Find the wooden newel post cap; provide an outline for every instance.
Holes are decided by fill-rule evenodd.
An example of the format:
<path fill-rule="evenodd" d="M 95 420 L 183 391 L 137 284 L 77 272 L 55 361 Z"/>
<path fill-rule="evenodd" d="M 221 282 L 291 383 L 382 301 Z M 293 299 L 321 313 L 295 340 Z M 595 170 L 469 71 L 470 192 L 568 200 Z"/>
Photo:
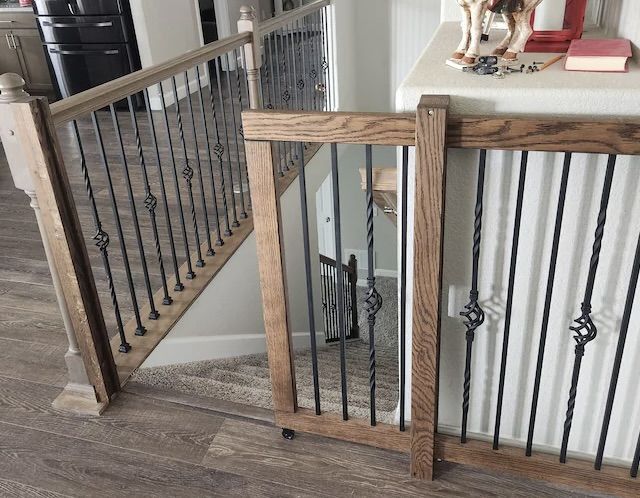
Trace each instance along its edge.
<path fill-rule="evenodd" d="M 28 97 L 29 95 L 24 89 L 26 83 L 22 77 L 15 73 L 5 73 L 0 76 L 0 102 L 9 102 L 24 97 Z"/>
<path fill-rule="evenodd" d="M 240 9 L 240 20 L 248 20 L 252 21 L 256 20 L 256 15 L 255 8 L 252 6 L 241 6 Z"/>

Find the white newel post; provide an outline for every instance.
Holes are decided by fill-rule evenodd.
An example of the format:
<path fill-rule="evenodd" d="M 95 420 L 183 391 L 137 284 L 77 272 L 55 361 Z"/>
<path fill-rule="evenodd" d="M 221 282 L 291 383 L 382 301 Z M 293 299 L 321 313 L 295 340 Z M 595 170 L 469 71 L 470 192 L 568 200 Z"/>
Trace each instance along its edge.
<path fill-rule="evenodd" d="M 260 84 L 260 69 L 262 65 L 261 40 L 259 27 L 254 7 L 242 6 L 240 10 L 241 15 L 238 24 L 238 33 L 249 32 L 253 34 L 252 42 L 244 46 L 244 52 L 249 91 L 250 109 L 262 109 L 262 94 Z"/>
<path fill-rule="evenodd" d="M 20 144 L 13 130 L 12 117 L 11 112 L 0 112 L 0 135 L 15 187 L 25 192 L 31 199 L 30 205 L 34 210 L 46 256 L 54 288 L 68 339 L 69 347 L 65 357 L 69 381 L 62 394 L 52 403 L 60 408 L 69 408 L 68 398 L 78 398 L 87 400 L 86 406 L 75 399 L 72 410 L 87 413 L 99 413 L 101 409 L 96 402 L 94 387 L 90 384 L 67 306 L 62 289 L 59 275 L 52 255 L 50 243 L 42 221 L 42 215 L 36 194 L 36 189 L 22 152 Z M 4 106 L 30 97 L 28 93 L 24 91 L 25 82 L 19 75 L 12 73 L 0 74 L 0 109 Z"/>

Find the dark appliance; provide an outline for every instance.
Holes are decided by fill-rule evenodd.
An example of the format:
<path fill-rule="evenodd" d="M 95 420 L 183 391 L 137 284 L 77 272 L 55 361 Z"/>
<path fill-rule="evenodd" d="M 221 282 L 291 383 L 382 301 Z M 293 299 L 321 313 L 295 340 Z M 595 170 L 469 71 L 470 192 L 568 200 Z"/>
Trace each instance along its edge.
<path fill-rule="evenodd" d="M 199 0 L 200 11 L 204 42 L 206 44 L 214 42 L 218 40 L 218 32 L 216 20 L 214 0 Z"/>
<path fill-rule="evenodd" d="M 34 9 L 37 16 L 38 25 L 52 75 L 59 97 L 63 98 L 76 94 L 133 72 L 140 68 L 140 64 L 128 0 L 34 0 Z"/>

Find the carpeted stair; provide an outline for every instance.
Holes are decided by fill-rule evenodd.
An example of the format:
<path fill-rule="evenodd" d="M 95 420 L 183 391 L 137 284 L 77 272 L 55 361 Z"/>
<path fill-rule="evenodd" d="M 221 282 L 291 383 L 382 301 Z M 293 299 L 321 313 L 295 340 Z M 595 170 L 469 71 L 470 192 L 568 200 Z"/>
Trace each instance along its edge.
<path fill-rule="evenodd" d="M 272 405 L 267 354 L 259 354 L 231 358 L 143 369 L 135 374 L 133 381 L 149 386 L 192 395 L 203 396 L 270 409 Z M 398 397 L 397 301 L 397 280 L 392 278 L 378 278 L 377 289 L 383 299 L 383 305 L 377 316 L 376 329 L 376 407 L 377 417 L 380 422 L 393 423 Z M 350 417 L 358 418 L 368 418 L 370 409 L 368 324 L 366 312 L 360 304 L 359 322 L 361 339 L 349 341 L 346 348 L 347 381 Z M 340 358 L 340 344 L 318 347 L 318 361 L 320 384 L 321 406 L 323 411 L 341 413 Z M 302 350 L 295 353 L 295 364 L 299 406 L 314 408 L 314 399 L 311 354 L 310 350 Z M 364 296 L 366 288 L 358 288 L 359 295 Z"/>

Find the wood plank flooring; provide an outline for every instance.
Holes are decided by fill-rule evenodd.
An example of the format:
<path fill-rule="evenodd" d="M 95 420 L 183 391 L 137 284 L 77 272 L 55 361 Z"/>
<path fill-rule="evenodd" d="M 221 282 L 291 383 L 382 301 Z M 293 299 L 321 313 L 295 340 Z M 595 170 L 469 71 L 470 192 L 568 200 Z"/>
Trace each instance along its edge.
<path fill-rule="evenodd" d="M 193 402 L 202 408 L 191 407 L 188 399 L 168 401 L 154 399 L 154 393 L 124 392 L 114 401 L 104 416 L 97 418 L 81 418 L 56 411 L 50 406 L 66 381 L 65 363 L 66 338 L 28 198 L 13 188 L 4 157 L 0 155 L 0 212 L 11 213 L 0 218 L 0 496 L 9 497 L 236 496 L 248 497 L 381 496 L 442 496 L 471 497 L 592 496 L 508 476 L 481 472 L 465 467 L 444 463 L 438 465 L 436 482 L 428 483 L 410 480 L 408 456 L 299 433 L 293 441 L 283 441 L 279 429 L 267 422 L 242 418 L 240 409 L 228 416 L 220 406 Z"/>

